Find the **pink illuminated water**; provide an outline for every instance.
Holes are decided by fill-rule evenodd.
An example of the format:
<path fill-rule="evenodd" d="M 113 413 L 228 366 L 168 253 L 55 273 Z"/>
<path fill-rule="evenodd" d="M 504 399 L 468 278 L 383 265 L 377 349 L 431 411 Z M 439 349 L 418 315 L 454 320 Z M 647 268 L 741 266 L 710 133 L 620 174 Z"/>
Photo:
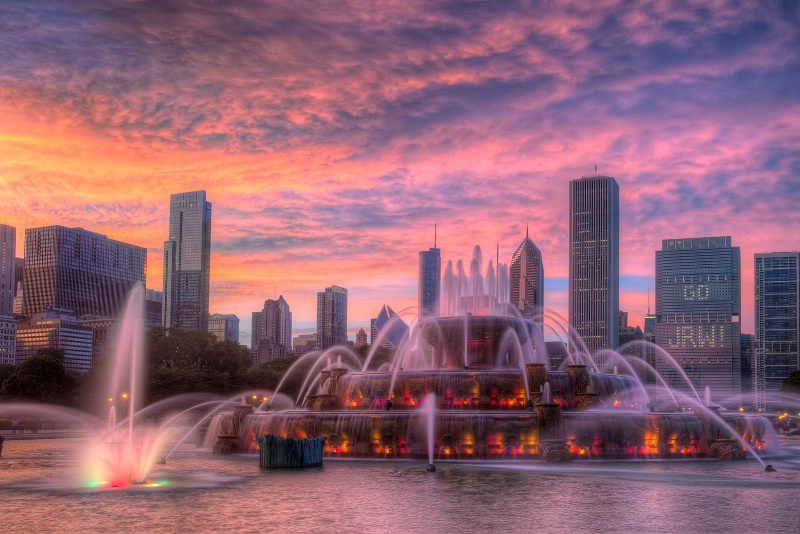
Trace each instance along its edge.
<path fill-rule="evenodd" d="M 538 532 L 627 533 L 654 532 L 797 532 L 800 514 L 795 504 L 800 483 L 800 441 L 783 443 L 790 456 L 770 461 L 778 471 L 766 474 L 757 462 L 588 462 L 572 465 L 532 463 L 439 463 L 435 473 L 426 473 L 425 462 L 326 461 L 323 467 L 299 471 L 261 471 L 256 457 L 248 455 L 214 456 L 189 447 L 178 450 L 167 465 L 151 470 L 152 482 L 173 481 L 169 485 L 100 491 L 59 484 L 79 468 L 78 459 L 87 442 L 82 439 L 43 439 L 19 441 L 8 439 L 0 463 L 0 518 L 3 532 L 291 532 L 295 533 L 342 532 L 462 533 L 469 532 L 527 532 L 533 524 Z"/>

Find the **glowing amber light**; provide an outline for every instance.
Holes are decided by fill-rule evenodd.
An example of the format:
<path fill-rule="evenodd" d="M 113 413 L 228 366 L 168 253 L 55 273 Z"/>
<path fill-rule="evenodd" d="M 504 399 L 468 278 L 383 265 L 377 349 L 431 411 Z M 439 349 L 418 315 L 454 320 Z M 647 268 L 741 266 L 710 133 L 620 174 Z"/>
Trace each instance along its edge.
<path fill-rule="evenodd" d="M 122 393 L 121 397 L 123 400 L 127 400 L 128 396 L 128 394 L 126 393 Z"/>

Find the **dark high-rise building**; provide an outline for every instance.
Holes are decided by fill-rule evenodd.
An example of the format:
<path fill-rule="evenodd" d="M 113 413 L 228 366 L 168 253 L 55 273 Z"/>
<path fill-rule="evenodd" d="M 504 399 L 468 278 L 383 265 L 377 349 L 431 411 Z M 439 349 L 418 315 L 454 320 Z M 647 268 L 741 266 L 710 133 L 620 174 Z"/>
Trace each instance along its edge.
<path fill-rule="evenodd" d="M 654 339 L 655 337 L 657 318 L 655 314 L 651 314 L 649 286 L 648 288 L 648 302 L 647 313 L 644 320 L 644 329 L 643 333 L 647 336 L 652 336 Z"/>
<path fill-rule="evenodd" d="M 160 327 L 162 323 L 161 319 L 162 315 L 163 299 L 163 292 L 150 289 L 146 289 L 145 296 L 145 328 L 148 330 L 155 328 Z"/>
<path fill-rule="evenodd" d="M 347 289 L 334 285 L 317 294 L 317 335 L 316 340 L 317 348 L 324 350 L 337 345 L 347 345 Z"/>
<path fill-rule="evenodd" d="M 800 252 L 755 253 L 755 335 L 757 346 L 763 348 L 764 367 L 763 374 L 764 386 L 767 391 L 780 390 L 784 379 L 793 371 L 800 369 L 800 260 Z"/>
<path fill-rule="evenodd" d="M 542 323 L 542 317 L 544 302 L 544 273 L 542 256 L 540 251 L 529 237 L 526 229 L 526 237 L 514 253 L 512 257 L 509 273 L 510 296 L 511 302 L 521 313 L 523 317 L 530 319 L 538 316 L 538 322 Z"/>
<path fill-rule="evenodd" d="M 170 195 L 169 239 L 164 243 L 163 300 L 162 327 L 208 331 L 210 267 L 211 223 L 212 204 L 206 201 L 206 191 L 196 191 Z"/>
<path fill-rule="evenodd" d="M 440 302 L 441 280 L 441 262 L 440 249 L 436 248 L 436 241 L 435 239 L 434 247 L 419 253 L 418 305 L 419 315 L 419 320 L 428 317 L 438 316 L 440 312 L 439 306 Z"/>
<path fill-rule="evenodd" d="M 0 224 L 0 316 L 12 316 L 16 284 L 15 267 L 16 229 L 11 226 Z"/>
<path fill-rule="evenodd" d="M 263 311 L 258 311 L 256 312 L 252 312 L 251 327 L 251 365 L 253 366 L 258 365 L 258 345 L 261 338 L 261 333 L 263 326 Z"/>
<path fill-rule="evenodd" d="M 26 230 L 24 271 L 23 314 L 27 316 L 49 312 L 64 313 L 75 316 L 118 317 L 125 305 L 129 291 L 138 282 L 144 284 L 146 269 L 146 249 L 110 239 L 103 235 L 76 228 L 66 228 L 59 225 Z"/>
<path fill-rule="evenodd" d="M 569 198 L 570 206 L 569 320 L 570 325 L 592 352 L 608 348 L 616 349 L 618 345 L 619 277 L 619 188 L 614 178 L 605 176 L 590 176 L 571 181 Z"/>
<path fill-rule="evenodd" d="M 14 318 L 0 315 L 0 365 L 12 365 L 16 364 L 17 322 Z"/>
<path fill-rule="evenodd" d="M 355 347 L 357 348 L 368 345 L 368 337 L 366 331 L 361 327 L 356 334 Z"/>
<path fill-rule="evenodd" d="M 397 314 L 390 306 L 384 304 L 376 318 L 371 320 L 371 345 L 379 344 L 394 350 L 398 347 L 408 332 L 408 326 Z"/>
<path fill-rule="evenodd" d="M 288 357 L 292 352 L 292 316 L 289 305 L 282 295 L 277 300 L 273 299 L 266 300 L 262 311 L 253 313 L 253 329 L 258 328 L 258 334 L 253 339 L 255 350 L 254 366 L 263 363 L 279 358 Z"/>
<path fill-rule="evenodd" d="M 677 363 L 686 373 L 699 392 L 708 385 L 714 397 L 741 393 L 740 344 L 740 308 L 741 304 L 740 249 L 731 245 L 731 236 L 662 240 L 662 250 L 656 252 L 656 342 L 675 358 Z M 658 371 L 670 386 L 688 390 L 684 380 L 667 359 L 659 355 L 656 360 Z"/>
<path fill-rule="evenodd" d="M 24 265 L 24 258 L 15 258 L 15 265 L 14 269 L 15 275 L 15 286 L 13 308 L 13 315 L 22 315 L 23 299 L 23 287 Z"/>

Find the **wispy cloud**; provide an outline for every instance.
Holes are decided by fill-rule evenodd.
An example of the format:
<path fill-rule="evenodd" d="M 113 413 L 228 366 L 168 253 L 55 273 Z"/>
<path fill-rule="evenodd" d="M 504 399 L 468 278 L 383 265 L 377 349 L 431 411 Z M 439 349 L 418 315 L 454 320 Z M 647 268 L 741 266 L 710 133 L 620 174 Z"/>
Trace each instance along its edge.
<path fill-rule="evenodd" d="M 598 169 L 621 183 L 623 306 L 638 321 L 647 307 L 641 281 L 654 274 L 654 253 L 663 237 L 730 234 L 743 251 L 745 329 L 752 328 L 752 252 L 799 248 L 800 216 L 794 205 L 800 189 L 800 8 L 793 2 L 674 1 L 504 2 L 396 1 L 374 6 L 355 2 L 108 2 L 85 0 L 75 3 L 10 1 L 0 5 L 0 201 L 5 222 L 24 228 L 53 224 L 80 226 L 149 248 L 148 285 L 160 287 L 160 244 L 165 239 L 169 193 L 205 188 L 213 204 L 212 309 L 248 317 L 273 291 L 284 292 L 299 320 L 314 320 L 315 293 L 331 283 L 351 288 L 350 322 L 365 325 L 385 301 L 396 309 L 415 304 L 417 251 L 432 246 L 432 224 L 439 223 L 439 243 L 445 257 L 467 257 L 475 243 L 492 250 L 497 242 L 506 261 L 528 227 L 544 255 L 546 274 L 555 281 L 567 276 L 567 181 Z M 556 282 L 550 302 L 563 313 L 567 300 Z"/>

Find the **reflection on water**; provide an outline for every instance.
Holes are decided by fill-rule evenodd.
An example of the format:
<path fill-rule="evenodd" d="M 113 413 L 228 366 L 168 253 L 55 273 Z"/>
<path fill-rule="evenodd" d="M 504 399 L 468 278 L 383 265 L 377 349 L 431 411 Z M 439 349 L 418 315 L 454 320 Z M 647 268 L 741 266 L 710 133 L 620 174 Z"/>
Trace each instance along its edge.
<path fill-rule="evenodd" d="M 327 461 L 324 467 L 300 471 L 260 471 L 255 455 L 219 457 L 189 448 L 176 452 L 167 464 L 152 473 L 150 482 L 166 481 L 170 484 L 114 490 L 79 489 L 68 483 L 78 466 L 77 453 L 85 443 L 79 439 L 6 441 L 0 464 L 0 528 L 4 532 L 57 531 L 146 531 L 389 532 L 523 532 L 527 531 L 596 532 L 799 532 L 800 514 L 796 507 L 800 476 L 800 442 L 784 443 L 789 456 L 769 460 L 779 471 L 766 474 L 757 462 L 606 462 L 554 465 L 535 463 L 482 464 L 440 463 L 435 473 L 427 473 L 426 462 Z"/>

